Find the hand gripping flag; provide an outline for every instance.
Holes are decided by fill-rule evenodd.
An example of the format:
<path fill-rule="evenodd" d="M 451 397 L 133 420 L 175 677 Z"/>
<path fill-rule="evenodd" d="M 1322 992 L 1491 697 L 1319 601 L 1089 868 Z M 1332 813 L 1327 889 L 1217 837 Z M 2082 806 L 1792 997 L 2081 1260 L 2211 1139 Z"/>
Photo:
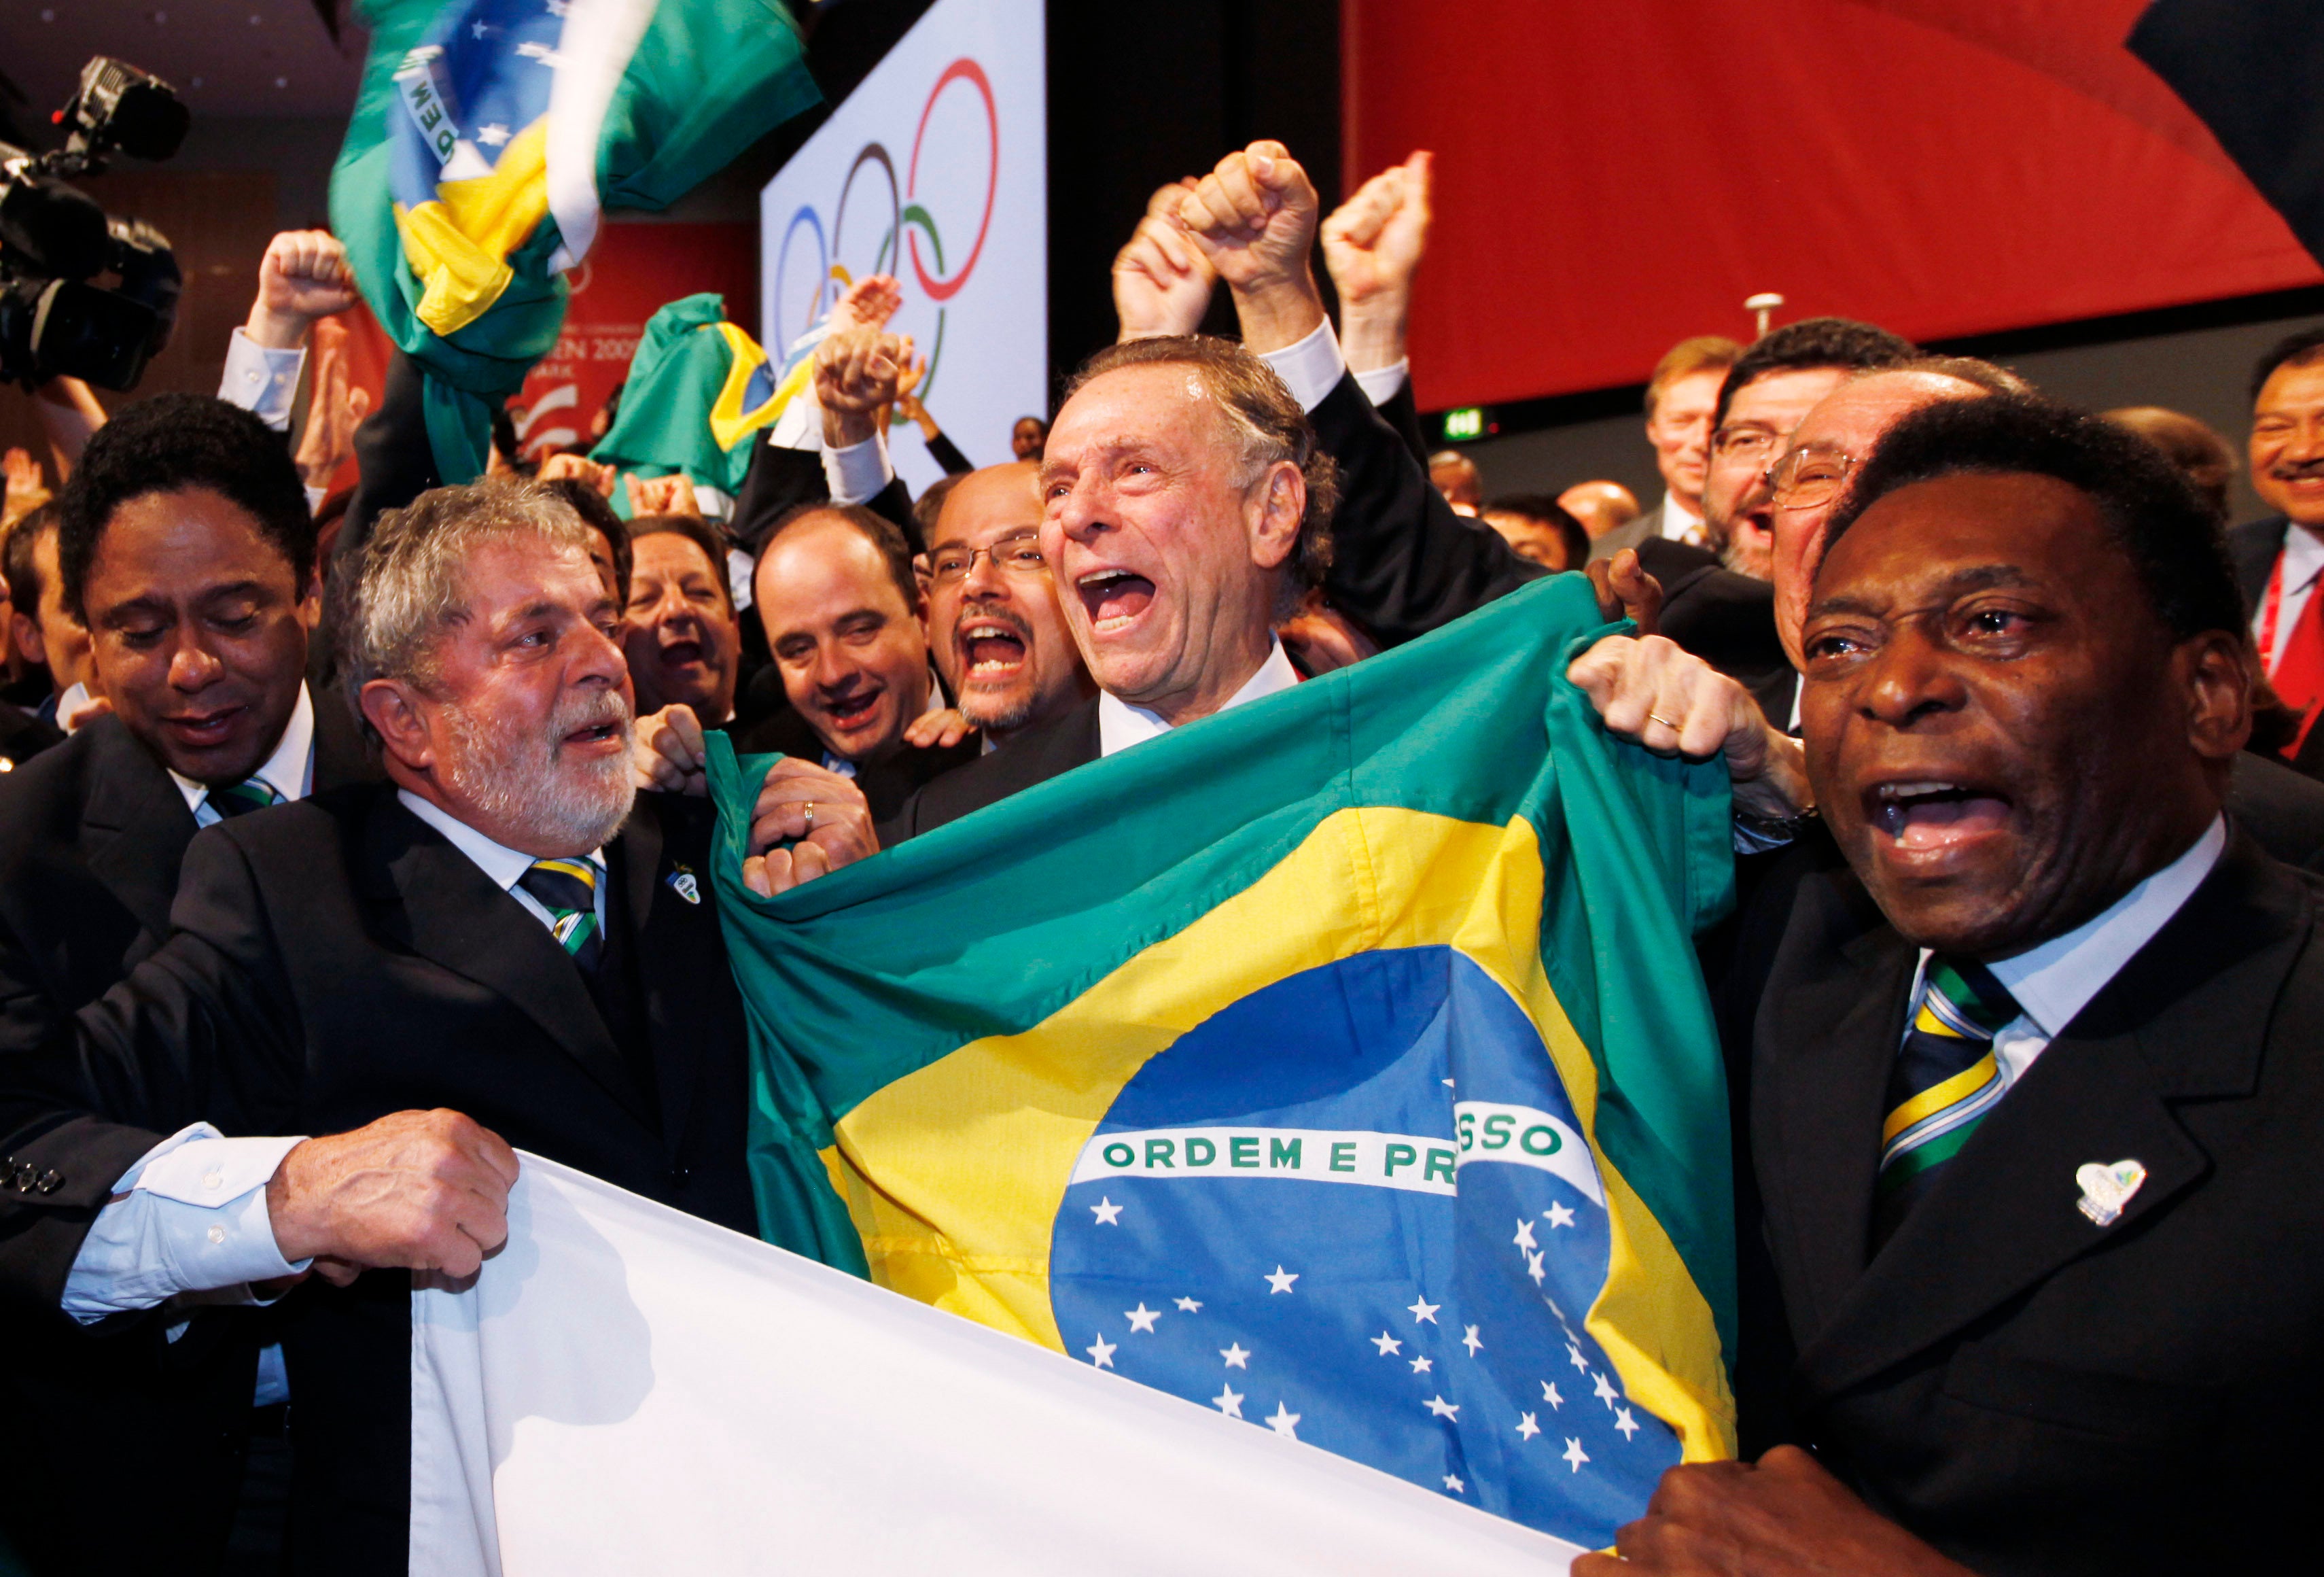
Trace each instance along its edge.
<path fill-rule="evenodd" d="M 331 215 L 368 303 L 392 340 L 420 364 L 426 376 L 428 428 L 440 475 L 454 482 L 482 472 L 492 413 L 556 341 L 568 293 L 561 274 L 586 257 L 606 209 L 663 209 L 774 127 L 818 99 L 791 16 L 777 0 L 359 0 L 374 37 L 355 112 L 332 180 Z"/>
<path fill-rule="evenodd" d="M 723 297 L 706 292 L 667 303 L 649 319 L 628 375 L 620 413 L 590 457 L 649 478 L 683 472 L 715 513 L 739 493 L 752 458 L 751 434 L 776 421 L 807 382 L 809 369 L 803 360 L 795 373 L 780 378 L 760 346 L 738 326 L 724 320 Z M 617 494 L 617 506 L 626 507 L 626 496 Z"/>
<path fill-rule="evenodd" d="M 719 897 L 754 1040 L 752 1164 L 765 1235 L 940 1307 L 1589 1547 L 1607 1545 L 1673 1462 L 1731 1454 L 1732 1229 L 1724 1076 L 1691 937 L 1731 904 L 1730 804 L 1723 768 L 1663 759 L 1609 739 L 1563 668 L 1602 627 L 1585 580 L 1546 580 L 1416 644 L 1136 747 L 771 901 L 752 895 L 738 872 L 761 764 L 715 744 L 710 777 L 722 818 Z"/>

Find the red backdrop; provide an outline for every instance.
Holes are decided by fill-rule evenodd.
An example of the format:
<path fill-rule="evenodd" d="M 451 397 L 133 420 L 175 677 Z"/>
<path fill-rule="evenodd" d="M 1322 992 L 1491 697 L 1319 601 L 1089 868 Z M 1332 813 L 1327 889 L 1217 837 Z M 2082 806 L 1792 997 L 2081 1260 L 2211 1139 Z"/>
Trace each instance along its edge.
<path fill-rule="evenodd" d="M 1438 153 L 1434 227 L 1413 316 L 1416 395 L 1425 408 L 1492 403 L 1642 381 L 1665 348 L 1690 333 L 1750 334 L 1744 297 L 1772 290 L 1788 298 L 1777 321 L 1831 312 L 1868 320 L 1917 339 L 1992 331 L 2310 284 L 2324 275 L 2172 91 L 2120 46 L 2145 0 L 1476 0 L 1460 5 L 1344 0 L 1345 177 L 1353 183 L 1419 146 Z"/>

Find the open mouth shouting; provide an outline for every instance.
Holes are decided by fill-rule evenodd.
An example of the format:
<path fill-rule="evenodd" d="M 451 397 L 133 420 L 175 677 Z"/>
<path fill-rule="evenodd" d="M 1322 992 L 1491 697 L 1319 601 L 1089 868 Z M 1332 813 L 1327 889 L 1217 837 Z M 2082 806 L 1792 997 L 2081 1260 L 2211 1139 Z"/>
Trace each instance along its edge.
<path fill-rule="evenodd" d="M 1074 585 L 1093 634 L 1102 636 L 1113 635 L 1132 626 L 1153 601 L 1155 588 L 1152 580 L 1124 569 L 1102 569 L 1077 577 Z"/>
<path fill-rule="evenodd" d="M 2012 804 L 2007 798 L 1986 789 L 1940 778 L 1887 782 L 1869 787 L 1862 796 L 1867 823 L 1881 835 L 1875 847 L 1913 855 L 1941 855 L 2008 830 Z"/>
<path fill-rule="evenodd" d="M 853 736 L 875 726 L 878 720 L 879 704 L 885 692 L 885 686 L 874 683 L 847 691 L 836 696 L 826 693 L 817 698 L 817 710 L 833 732 L 844 736 Z"/>
<path fill-rule="evenodd" d="M 977 613 L 964 617 L 955 631 L 955 647 L 964 684 L 1003 685 L 1025 672 L 1030 645 L 1030 629 L 1020 620 L 997 614 Z"/>

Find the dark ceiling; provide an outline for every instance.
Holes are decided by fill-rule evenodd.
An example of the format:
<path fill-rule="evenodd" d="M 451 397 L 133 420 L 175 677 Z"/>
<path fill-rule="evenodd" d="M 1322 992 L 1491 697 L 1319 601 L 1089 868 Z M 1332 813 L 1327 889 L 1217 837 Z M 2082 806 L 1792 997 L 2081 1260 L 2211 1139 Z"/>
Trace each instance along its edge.
<path fill-rule="evenodd" d="M 5 107 L 19 127 L 36 133 L 51 113 L 70 97 L 82 65 L 92 54 L 115 55 L 167 80 L 180 91 L 197 118 L 343 117 L 350 112 L 361 70 L 365 35 L 350 23 L 335 44 L 312 0 L 0 0 L 0 70 L 25 100 Z"/>

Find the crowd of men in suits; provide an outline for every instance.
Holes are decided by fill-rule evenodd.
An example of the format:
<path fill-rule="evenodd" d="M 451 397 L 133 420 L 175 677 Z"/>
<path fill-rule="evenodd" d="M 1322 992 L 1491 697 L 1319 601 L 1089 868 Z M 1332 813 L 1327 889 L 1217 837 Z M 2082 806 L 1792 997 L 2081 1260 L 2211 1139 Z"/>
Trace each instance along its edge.
<path fill-rule="evenodd" d="M 1427 155 L 1379 174 L 1329 217 L 1288 149 L 1261 142 L 1157 192 L 1114 264 L 1121 340 L 1090 358 L 1013 458 L 908 496 L 881 436 L 908 375 L 881 280 L 850 291 L 815 357 L 819 449 L 761 448 L 732 519 L 705 520 L 681 483 L 621 484 L 575 457 L 536 478 L 441 485 L 408 365 L 354 441 L 362 481 L 327 503 L 284 441 L 304 326 L 353 299 L 328 237 L 278 237 L 221 394 L 135 401 L 86 439 L 59 498 L 17 520 L 4 549 L 16 654 L 41 663 L 38 706 L 0 715 L 0 1387 L 32 1446 L 0 1480 L 0 1529 L 36 1571 L 405 1571 L 410 1277 L 470 1276 L 502 1241 L 519 1146 L 748 1233 L 744 1016 L 718 926 L 704 765 L 712 731 L 775 759 L 755 801 L 744 878 L 778 893 L 1089 763 L 1405 642 L 1585 557 L 1610 634 L 1568 671 L 1618 736 L 1729 766 L 1741 904 L 1700 951 L 1720 1018 L 1738 1144 L 1742 1461 L 1679 1467 L 1594 1572 L 2153 1572 L 2272 1552 L 2298 1535 L 2295 1442 L 2324 1376 L 2310 1120 L 2322 1114 L 2324 789 L 2309 729 L 2324 682 L 2324 331 L 2273 352 L 2255 385 L 2254 480 L 2284 518 L 2236 530 L 2144 430 L 2053 405 L 2010 373 L 1832 318 L 1673 350 L 1646 395 L 1667 496 L 1631 519 L 1609 484 L 1496 505 L 1420 441 L 1402 336 L 1427 225 Z M 1196 332 L 1223 284 L 1240 341 Z M 1333 321 L 1310 261 L 1320 248 L 1340 305 Z"/>

